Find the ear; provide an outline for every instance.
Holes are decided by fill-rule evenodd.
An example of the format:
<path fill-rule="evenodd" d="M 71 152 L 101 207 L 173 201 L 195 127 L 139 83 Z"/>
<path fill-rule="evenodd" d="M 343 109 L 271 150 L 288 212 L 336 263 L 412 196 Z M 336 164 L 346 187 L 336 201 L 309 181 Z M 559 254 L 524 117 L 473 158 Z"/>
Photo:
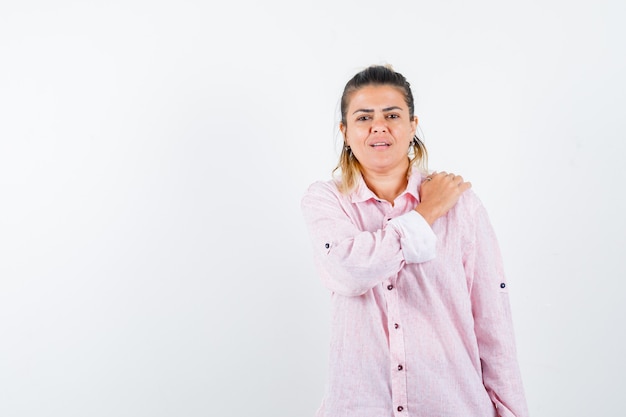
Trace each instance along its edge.
<path fill-rule="evenodd" d="M 411 129 L 412 133 L 411 138 L 414 136 L 417 128 L 418 122 L 418 117 L 416 116 L 415 115 L 411 121 Z"/>
<path fill-rule="evenodd" d="M 346 136 L 347 129 L 345 125 L 341 122 L 339 124 L 339 129 L 341 132 L 343 136 L 344 142 L 345 144 L 347 141 L 347 134 Z"/>

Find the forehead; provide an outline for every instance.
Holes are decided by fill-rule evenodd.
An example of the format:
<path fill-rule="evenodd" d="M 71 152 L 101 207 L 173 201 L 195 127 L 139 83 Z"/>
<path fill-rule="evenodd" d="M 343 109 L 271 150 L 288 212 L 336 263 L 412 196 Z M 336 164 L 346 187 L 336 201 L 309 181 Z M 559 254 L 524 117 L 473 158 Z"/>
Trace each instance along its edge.
<path fill-rule="evenodd" d="M 403 91 L 395 86 L 385 85 L 370 85 L 361 88 L 353 92 L 349 98 L 348 109 L 371 109 L 384 108 L 396 106 L 406 110 L 407 107 Z"/>

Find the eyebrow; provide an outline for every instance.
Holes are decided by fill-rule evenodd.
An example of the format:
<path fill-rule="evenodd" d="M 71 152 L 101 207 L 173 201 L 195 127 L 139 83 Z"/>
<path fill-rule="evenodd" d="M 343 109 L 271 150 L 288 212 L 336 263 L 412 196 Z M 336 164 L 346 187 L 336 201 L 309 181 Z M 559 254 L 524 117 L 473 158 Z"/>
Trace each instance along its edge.
<path fill-rule="evenodd" d="M 402 108 L 397 106 L 390 106 L 392 107 L 383 108 L 382 111 L 385 112 L 393 110 L 402 110 Z M 357 110 L 352 113 L 355 114 L 359 112 L 372 113 L 375 111 L 372 109 L 357 109 Z"/>

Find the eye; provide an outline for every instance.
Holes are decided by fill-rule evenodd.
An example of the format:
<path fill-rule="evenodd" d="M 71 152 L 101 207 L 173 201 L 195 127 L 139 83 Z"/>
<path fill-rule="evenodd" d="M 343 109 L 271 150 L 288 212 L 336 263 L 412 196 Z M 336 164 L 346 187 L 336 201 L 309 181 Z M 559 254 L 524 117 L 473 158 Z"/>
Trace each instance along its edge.
<path fill-rule="evenodd" d="M 370 116 L 366 115 L 364 115 L 357 117 L 356 121 L 365 121 L 370 119 Z"/>
<path fill-rule="evenodd" d="M 389 114 L 388 113 L 387 118 L 392 119 L 396 119 L 400 117 L 398 114 L 392 113 L 393 114 Z"/>

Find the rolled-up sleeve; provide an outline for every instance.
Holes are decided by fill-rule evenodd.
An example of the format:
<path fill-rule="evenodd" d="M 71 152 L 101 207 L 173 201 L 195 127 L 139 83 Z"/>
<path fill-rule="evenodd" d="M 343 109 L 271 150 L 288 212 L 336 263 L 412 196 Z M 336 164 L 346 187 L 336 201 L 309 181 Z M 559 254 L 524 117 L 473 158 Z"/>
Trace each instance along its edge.
<path fill-rule="evenodd" d="M 400 241 L 403 255 L 406 263 L 422 263 L 434 259 L 436 255 L 436 245 L 437 239 L 435 234 L 424 218 L 417 211 L 411 211 L 389 221 L 388 225 L 396 229 L 400 235 Z"/>

